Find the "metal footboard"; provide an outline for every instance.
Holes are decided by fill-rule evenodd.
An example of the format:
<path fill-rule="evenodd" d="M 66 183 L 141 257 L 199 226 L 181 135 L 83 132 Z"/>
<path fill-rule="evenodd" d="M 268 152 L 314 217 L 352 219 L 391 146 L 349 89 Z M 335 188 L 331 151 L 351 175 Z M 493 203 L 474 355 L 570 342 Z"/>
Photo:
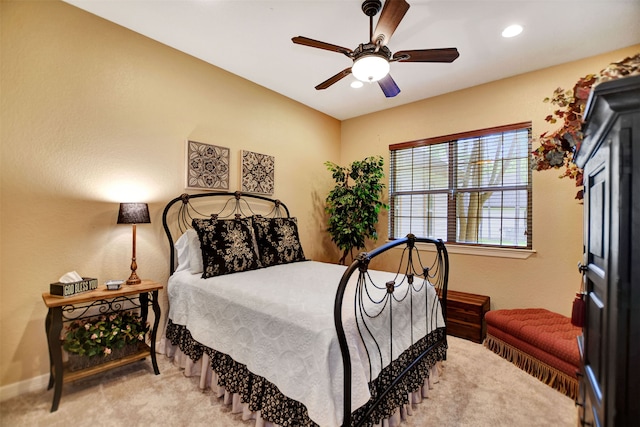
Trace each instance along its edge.
<path fill-rule="evenodd" d="M 370 252 L 361 253 L 345 272 L 340 282 L 334 304 L 334 321 L 341 350 L 344 369 L 344 386 L 343 426 L 360 426 L 379 422 L 380 414 L 379 408 L 401 383 L 405 382 L 406 377 L 438 350 L 442 352 L 446 351 L 446 327 L 444 322 L 436 322 L 438 305 L 442 315 L 441 319 L 446 319 L 446 303 L 449 263 L 447 251 L 442 241 L 426 238 L 418 238 L 410 234 L 404 238 L 392 241 Z M 370 381 L 371 400 L 354 414 L 351 407 L 352 389 L 352 374 L 351 355 L 343 321 L 343 306 L 353 302 L 358 332 L 362 341 L 367 341 L 369 345 L 364 345 L 370 368 Z M 395 280 L 380 284 L 373 283 L 368 273 L 372 259 L 393 248 L 398 248 L 402 253 Z M 393 308 L 401 304 L 408 304 L 411 311 L 411 347 L 394 359 L 393 345 L 394 341 Z M 425 299 L 425 316 L 427 337 L 414 337 L 414 298 L 427 298 L 427 286 L 433 286 L 439 298 L 435 298 L 436 306 L 430 305 Z M 371 330 L 369 324 L 372 319 L 381 315 L 388 309 L 389 336 L 382 339 L 389 339 L 389 355 L 382 354 L 384 346 Z M 354 301 L 344 301 L 346 288 L 355 273 L 357 277 Z M 382 369 L 376 378 L 373 377 L 372 363 L 379 363 Z M 383 292 L 384 296 L 376 298 L 372 296 L 372 289 L 377 291 L 379 296 Z M 422 247 L 431 247 L 431 251 L 418 250 L 417 243 Z M 380 308 L 372 313 L 368 307 L 373 304 Z M 428 258 L 432 261 L 427 265 L 422 261 Z M 390 362 L 385 368 L 385 359 Z"/>

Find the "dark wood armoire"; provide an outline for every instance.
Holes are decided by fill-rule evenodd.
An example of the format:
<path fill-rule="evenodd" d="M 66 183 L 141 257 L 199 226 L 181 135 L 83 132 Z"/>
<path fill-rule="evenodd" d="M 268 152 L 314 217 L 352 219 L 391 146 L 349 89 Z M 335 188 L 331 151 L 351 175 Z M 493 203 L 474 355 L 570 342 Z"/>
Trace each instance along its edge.
<path fill-rule="evenodd" d="M 640 426 L 640 75 L 601 83 L 593 90 L 585 111 L 585 138 L 575 157 L 575 163 L 584 170 L 584 255 L 583 266 L 586 301 L 585 324 L 579 342 L 581 357 L 580 391 L 577 403 L 580 425 L 603 426 Z"/>

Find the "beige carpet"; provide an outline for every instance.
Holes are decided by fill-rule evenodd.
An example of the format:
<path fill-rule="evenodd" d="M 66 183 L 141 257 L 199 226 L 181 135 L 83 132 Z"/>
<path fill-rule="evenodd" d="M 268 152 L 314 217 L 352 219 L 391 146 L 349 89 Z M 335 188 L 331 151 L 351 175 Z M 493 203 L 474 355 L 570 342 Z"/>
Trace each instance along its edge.
<path fill-rule="evenodd" d="M 163 356 L 159 354 L 158 359 L 161 375 L 154 376 L 150 361 L 146 360 L 80 381 L 64 385 L 59 411 L 49 413 L 53 392 L 49 391 L 28 394 L 0 403 L 0 426 L 66 426 L 71 425 L 112 426 L 210 426 L 221 427 L 252 426 L 251 422 L 243 421 L 209 393 L 198 392 L 197 379 L 187 378 Z M 444 365 L 441 380 L 431 391 L 429 398 L 415 408 L 414 413 L 403 426 L 489 426 L 493 427 L 534 426 L 575 426 L 577 422 L 577 411 L 572 400 L 535 379 L 480 345 L 450 336 L 448 358 Z"/>

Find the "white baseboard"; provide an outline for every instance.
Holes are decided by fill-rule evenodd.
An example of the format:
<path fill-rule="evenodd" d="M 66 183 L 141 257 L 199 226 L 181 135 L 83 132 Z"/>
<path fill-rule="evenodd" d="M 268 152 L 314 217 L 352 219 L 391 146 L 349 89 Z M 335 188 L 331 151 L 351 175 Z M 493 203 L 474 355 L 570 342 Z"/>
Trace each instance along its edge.
<path fill-rule="evenodd" d="M 50 376 L 46 374 L 37 377 L 0 387 L 0 401 L 4 401 L 14 397 L 16 397 L 26 393 L 41 391 L 46 390 Z"/>

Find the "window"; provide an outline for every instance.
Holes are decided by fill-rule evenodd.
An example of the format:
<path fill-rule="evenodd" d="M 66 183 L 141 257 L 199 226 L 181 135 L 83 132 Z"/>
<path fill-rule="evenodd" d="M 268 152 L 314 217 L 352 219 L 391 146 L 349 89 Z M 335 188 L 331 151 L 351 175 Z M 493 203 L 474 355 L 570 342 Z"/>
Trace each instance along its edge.
<path fill-rule="evenodd" d="M 389 235 L 392 239 L 402 237 L 410 233 L 422 237 L 440 238 L 449 243 L 531 249 L 531 172 L 529 166 L 529 156 L 531 149 L 531 122 L 517 124 L 391 145 L 390 150 L 390 212 Z"/>

